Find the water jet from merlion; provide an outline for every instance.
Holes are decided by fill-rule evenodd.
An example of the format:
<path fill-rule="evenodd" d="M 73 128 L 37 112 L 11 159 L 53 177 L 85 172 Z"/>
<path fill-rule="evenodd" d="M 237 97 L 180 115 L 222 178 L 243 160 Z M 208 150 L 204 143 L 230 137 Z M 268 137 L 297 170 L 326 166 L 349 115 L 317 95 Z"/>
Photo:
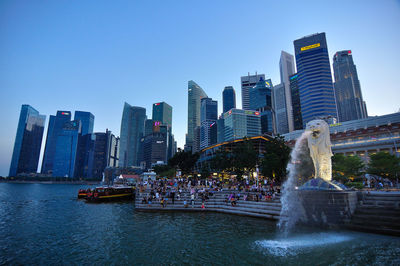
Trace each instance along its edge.
<path fill-rule="evenodd" d="M 283 186 L 281 199 L 282 207 L 278 226 L 286 235 L 294 230 L 295 226 L 299 224 L 326 227 L 336 227 L 341 225 L 348 219 L 349 219 L 354 211 L 357 201 L 355 192 L 349 190 L 343 185 L 336 181 L 332 180 L 332 168 L 331 159 L 332 155 L 329 126 L 324 120 L 318 119 L 307 123 L 306 128 L 302 135 L 296 140 L 296 144 L 291 153 L 291 159 L 287 167 L 288 171 L 288 177 Z"/>

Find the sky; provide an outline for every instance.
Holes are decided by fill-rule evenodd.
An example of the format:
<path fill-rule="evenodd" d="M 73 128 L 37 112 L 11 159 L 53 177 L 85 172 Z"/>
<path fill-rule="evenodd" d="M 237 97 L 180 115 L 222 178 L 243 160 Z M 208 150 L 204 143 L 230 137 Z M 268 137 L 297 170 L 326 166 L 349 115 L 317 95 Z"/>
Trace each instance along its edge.
<path fill-rule="evenodd" d="M 42 148 L 43 153 L 49 115 L 55 115 L 57 110 L 76 111 L 89 111 L 95 115 L 94 132 L 104 132 L 107 128 L 119 136 L 120 126 L 124 102 L 147 108 L 147 116 L 151 118 L 151 108 L 153 103 L 164 101 L 173 106 L 173 131 L 179 147 L 183 147 L 187 130 L 187 81 L 193 80 L 202 87 L 209 97 L 218 100 L 218 109 L 222 112 L 222 91 L 225 86 L 232 86 L 236 89 L 237 106 L 241 108 L 240 77 L 257 71 L 272 79 L 273 84 L 280 84 L 279 59 L 282 50 L 294 54 L 293 40 L 318 32 L 326 32 L 330 61 L 336 51 L 351 49 L 357 69 L 363 95 L 370 116 L 398 112 L 400 107 L 400 86 L 398 81 L 400 56 L 400 1 L 383 0 L 345 1 L 250 1 L 203 1 L 154 0 L 140 1 L 111 1 L 95 0 L 69 1 L 5 0 L 0 2 L 0 124 L 0 176 L 8 175 L 21 105 L 28 104 L 47 116 Z"/>

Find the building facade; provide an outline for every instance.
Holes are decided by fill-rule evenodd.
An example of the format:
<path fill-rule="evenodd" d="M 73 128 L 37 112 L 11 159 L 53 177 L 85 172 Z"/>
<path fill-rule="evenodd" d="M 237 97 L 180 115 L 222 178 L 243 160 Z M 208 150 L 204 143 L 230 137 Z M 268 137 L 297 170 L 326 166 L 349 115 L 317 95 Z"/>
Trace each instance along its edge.
<path fill-rule="evenodd" d="M 74 120 L 80 120 L 81 122 L 81 135 L 91 134 L 93 133 L 94 123 L 94 118 L 95 118 L 93 114 L 89 112 L 81 111 L 75 111 L 74 116 Z"/>
<path fill-rule="evenodd" d="M 260 79 L 261 77 L 264 81 L 265 80 L 265 76 L 264 74 L 260 74 L 250 75 L 250 73 L 249 72 L 247 76 L 242 76 L 241 78 L 241 82 L 242 102 L 242 109 L 245 110 L 251 110 L 250 105 L 250 89 L 253 88 Z"/>
<path fill-rule="evenodd" d="M 234 88 L 231 86 L 226 86 L 223 91 L 223 113 L 227 112 L 228 111 L 233 108 L 236 108 L 236 96 Z"/>
<path fill-rule="evenodd" d="M 325 32 L 304 37 L 294 41 L 295 54 L 298 78 L 298 83 L 300 98 L 303 124 L 303 128 L 307 122 L 320 117 L 329 117 L 329 116 L 337 118 L 337 110 L 332 81 L 332 78 Z"/>
<path fill-rule="evenodd" d="M 290 132 L 294 130 L 293 113 L 292 107 L 292 103 L 289 77 L 295 73 L 295 69 L 294 56 L 284 51 L 281 51 L 281 55 L 279 64 L 280 68 L 280 74 L 281 84 L 284 86 L 285 102 L 286 107 L 287 111 L 286 111 L 288 127 L 288 131 Z"/>
<path fill-rule="evenodd" d="M 168 148 L 167 150 L 168 145 L 169 129 L 167 125 L 157 125 L 155 129 L 152 134 L 145 136 L 143 140 L 143 160 L 145 163 L 145 168 L 150 169 L 156 164 L 166 164 L 168 159 Z"/>
<path fill-rule="evenodd" d="M 339 122 L 368 118 L 366 105 L 363 99 L 361 91 L 360 84 L 357 73 L 356 65 L 354 64 L 351 50 L 346 50 L 344 51 L 340 51 L 335 54 L 333 58 L 333 66 L 335 82 L 334 85 L 336 101 L 338 110 Z"/>
<path fill-rule="evenodd" d="M 231 109 L 231 110 L 223 114 L 224 118 L 224 141 L 231 141 L 236 139 L 240 139 L 246 137 L 250 137 L 257 136 L 261 135 L 261 120 L 260 113 L 256 111 L 243 110 L 239 109 Z"/>
<path fill-rule="evenodd" d="M 44 115 L 40 115 L 38 111 L 29 105 L 22 105 L 14 145 L 11 163 L 10 167 L 9 176 L 15 176 L 21 173 L 36 173 L 39 159 L 44 127 L 46 117 Z"/>
<path fill-rule="evenodd" d="M 152 120 L 154 121 L 158 121 L 167 126 L 172 127 L 172 107 L 168 104 L 164 102 L 158 102 L 160 103 L 155 103 L 153 104 L 152 113 Z"/>
<path fill-rule="evenodd" d="M 67 177 L 71 178 L 75 177 L 75 172 L 77 164 L 78 143 L 79 137 L 81 133 L 81 124 L 80 120 L 73 120 L 64 124 L 60 133 L 57 138 L 56 146 L 56 150 L 54 158 L 54 163 L 52 177 Z"/>
<path fill-rule="evenodd" d="M 288 112 L 289 108 L 287 108 L 285 84 L 280 83 L 282 84 L 275 85 L 272 90 L 273 94 L 273 106 L 275 117 L 276 133 L 280 134 L 284 134 L 289 132 L 288 119 L 287 110 Z"/>
<path fill-rule="evenodd" d="M 141 107 L 132 106 L 125 102 L 124 106 L 121 124 L 120 137 L 120 145 L 119 164 L 121 167 L 138 166 L 140 165 L 143 156 L 141 144 L 141 139 L 143 138 L 145 131 L 146 109 Z"/>
<path fill-rule="evenodd" d="M 303 123 L 301 109 L 300 95 L 299 91 L 298 82 L 298 77 L 297 72 L 289 77 L 290 83 L 290 89 L 292 104 L 292 113 L 294 130 L 299 130 L 303 129 Z"/>
<path fill-rule="evenodd" d="M 212 133 L 213 133 L 212 128 L 213 125 L 216 124 L 218 116 L 218 105 L 217 101 L 213 100 L 212 99 L 207 97 L 208 98 L 203 98 L 201 101 L 201 115 L 200 138 L 200 149 L 204 149 L 204 148 L 216 143 L 216 139 Z"/>
<path fill-rule="evenodd" d="M 52 174 L 53 170 L 54 160 L 56 151 L 57 139 L 58 135 L 60 135 L 63 129 L 64 124 L 71 121 L 71 111 L 57 111 L 56 116 L 51 115 L 49 121 L 46 141 L 44 153 L 43 158 L 41 173 L 44 174 Z"/>
<path fill-rule="evenodd" d="M 188 128 L 186 138 L 185 151 L 189 150 L 192 151 L 194 135 L 195 128 L 201 124 L 200 115 L 201 103 L 201 99 L 207 97 L 207 95 L 199 85 L 194 82 L 191 79 L 188 83 Z"/>
<path fill-rule="evenodd" d="M 269 79 L 265 81 L 261 76 L 259 80 L 252 89 L 251 87 L 249 91 L 250 106 L 250 110 L 257 111 L 260 113 L 261 121 L 261 134 L 271 134 L 275 132 L 275 124 L 273 112 L 272 91 L 272 81 Z"/>

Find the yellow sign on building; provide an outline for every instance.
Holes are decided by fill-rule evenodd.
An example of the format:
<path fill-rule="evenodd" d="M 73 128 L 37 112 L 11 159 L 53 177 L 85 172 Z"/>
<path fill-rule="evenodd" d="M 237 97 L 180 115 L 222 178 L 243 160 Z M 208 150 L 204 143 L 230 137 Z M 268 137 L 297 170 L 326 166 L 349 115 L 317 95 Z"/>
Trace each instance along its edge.
<path fill-rule="evenodd" d="M 304 47 L 301 47 L 301 51 L 303 51 L 318 47 L 320 47 L 320 43 L 316 43 L 316 44 L 309 45 Z"/>

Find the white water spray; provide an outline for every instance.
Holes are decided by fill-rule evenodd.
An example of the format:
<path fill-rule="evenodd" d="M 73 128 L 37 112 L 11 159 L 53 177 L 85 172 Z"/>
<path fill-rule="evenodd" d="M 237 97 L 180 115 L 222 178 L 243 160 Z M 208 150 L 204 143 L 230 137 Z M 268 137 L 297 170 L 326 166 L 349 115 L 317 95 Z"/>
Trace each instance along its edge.
<path fill-rule="evenodd" d="M 280 214 L 280 219 L 278 224 L 278 228 L 283 232 L 285 236 L 290 232 L 298 221 L 304 218 L 304 210 L 298 195 L 298 193 L 294 193 L 297 188 L 299 176 L 297 171 L 298 165 L 302 163 L 301 160 L 301 156 L 304 152 L 304 148 L 306 148 L 307 137 L 312 133 L 306 130 L 297 140 L 294 148 L 291 153 L 291 160 L 288 164 L 287 169 L 289 174 L 287 179 L 283 185 L 281 200 L 282 207 Z"/>

